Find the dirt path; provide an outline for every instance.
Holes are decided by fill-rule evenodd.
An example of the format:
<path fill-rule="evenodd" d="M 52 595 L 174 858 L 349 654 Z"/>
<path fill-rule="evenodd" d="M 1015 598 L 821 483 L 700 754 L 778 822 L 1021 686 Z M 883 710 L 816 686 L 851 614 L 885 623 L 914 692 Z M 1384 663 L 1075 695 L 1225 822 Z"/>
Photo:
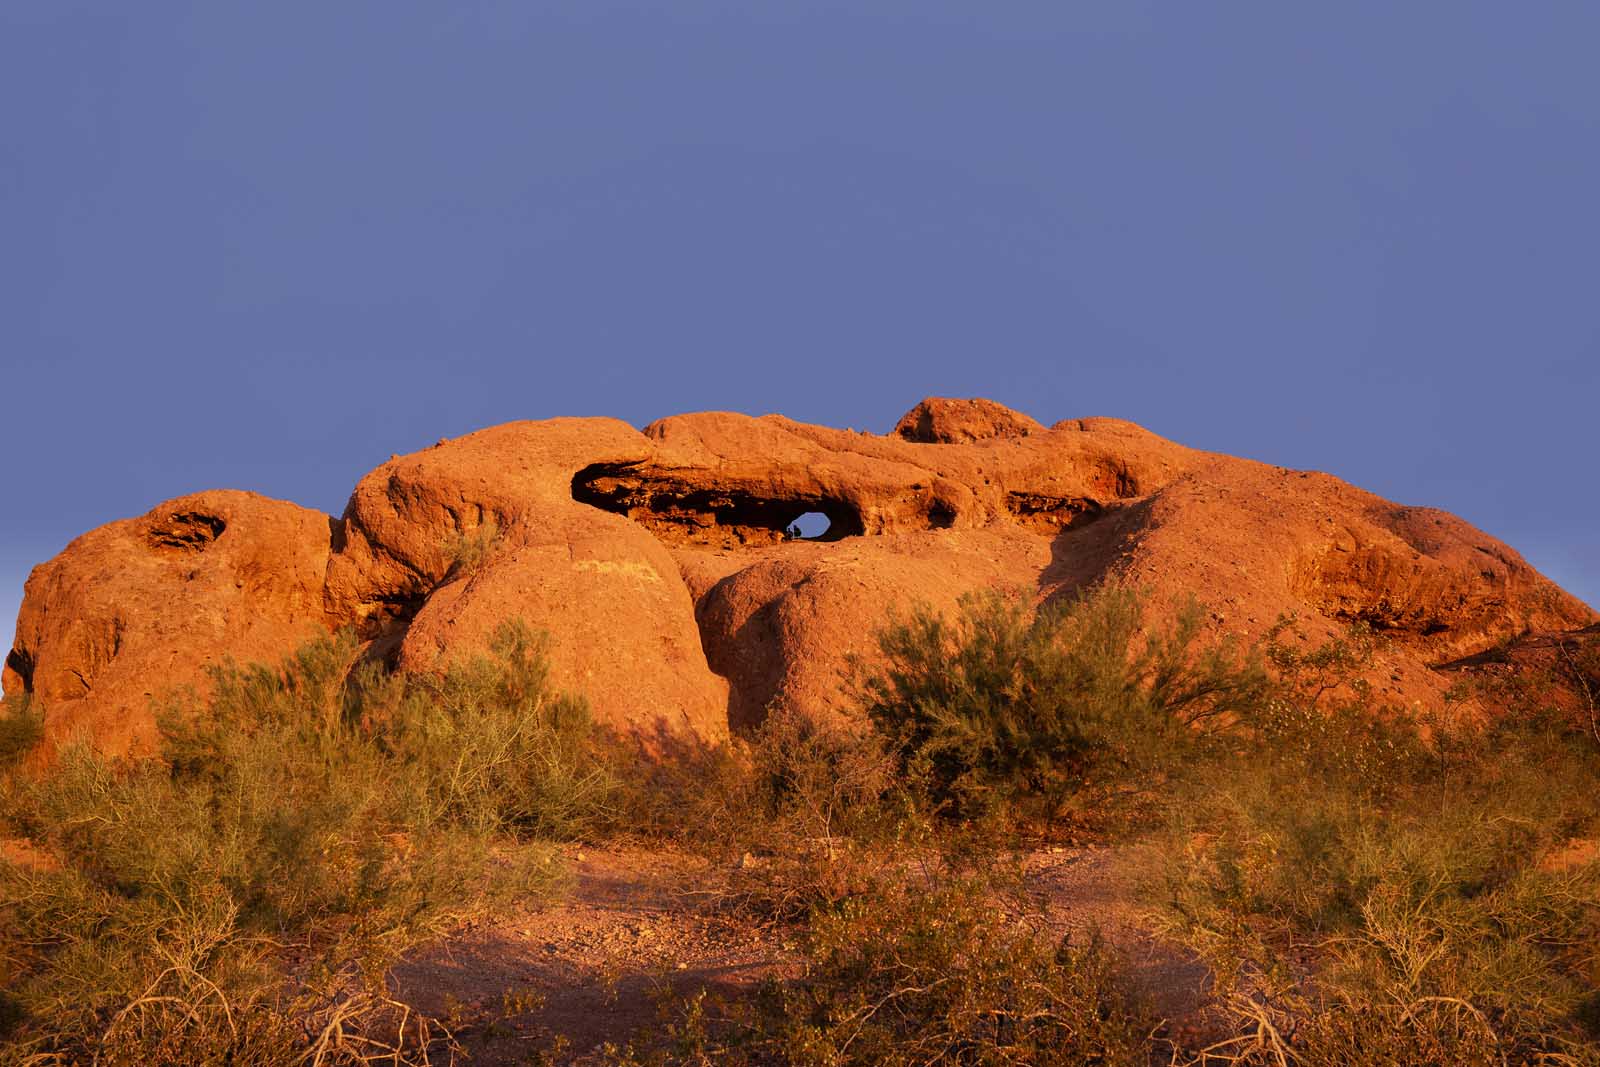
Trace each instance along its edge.
<path fill-rule="evenodd" d="M 521 1064 L 537 1049 L 560 1037 L 568 1047 L 562 1061 L 587 1053 L 607 1041 L 623 1045 L 636 1031 L 657 1021 L 659 1001 L 668 990 L 685 995 L 701 989 L 733 998 L 792 961 L 776 933 L 709 912 L 703 895 L 717 879 L 706 861 L 681 854 L 628 849 L 573 849 L 568 852 L 575 880 L 564 900 L 532 910 L 502 914 L 423 953 L 394 972 L 400 998 L 435 1016 L 456 1020 L 473 1065 Z"/>
<path fill-rule="evenodd" d="M 1140 851 L 1134 846 L 1050 850 L 1032 854 L 1025 860 L 1026 883 L 1038 900 L 1048 928 L 1079 941 L 1096 935 L 1115 948 L 1125 961 L 1130 982 L 1160 1019 L 1167 1020 L 1166 1036 L 1188 1040 L 1210 1033 L 1214 1022 L 1210 1015 L 1210 970 L 1192 954 L 1155 935 L 1148 910 L 1138 903 L 1134 888 L 1139 878 Z"/>
<path fill-rule="evenodd" d="M 527 1063 L 536 1051 L 562 1039 L 566 1047 L 556 1062 L 572 1062 L 608 1041 L 621 1045 L 657 1019 L 663 993 L 692 994 L 699 989 L 732 998 L 753 990 L 764 978 L 797 974 L 797 953 L 784 943 L 799 931 L 776 930 L 716 914 L 705 906 L 708 892 L 722 876 L 703 859 L 675 853 L 629 849 L 571 849 L 568 858 L 576 877 L 565 899 L 536 909 L 503 913 L 424 952 L 395 971 L 400 998 L 431 1014 L 452 1020 L 473 1063 L 494 1066 Z M 1102 848 L 1035 853 L 1026 859 L 1026 876 L 1048 930 L 1084 938 L 1095 930 L 1126 957 L 1134 984 L 1176 1031 L 1187 1030 L 1204 1006 L 1205 968 L 1181 951 L 1154 938 L 1130 888 L 1134 873 L 1129 850 Z"/>

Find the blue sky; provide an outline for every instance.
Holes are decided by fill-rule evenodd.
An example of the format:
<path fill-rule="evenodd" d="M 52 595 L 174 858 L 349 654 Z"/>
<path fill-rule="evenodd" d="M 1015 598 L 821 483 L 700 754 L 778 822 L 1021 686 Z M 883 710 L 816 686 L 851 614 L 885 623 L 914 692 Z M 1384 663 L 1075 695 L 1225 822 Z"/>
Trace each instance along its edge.
<path fill-rule="evenodd" d="M 0 628 L 10 629 L 26 571 L 85 529 L 201 487 L 238 486 L 337 512 L 356 478 L 389 455 L 505 419 L 607 413 L 639 424 L 676 411 L 724 408 L 882 431 L 923 394 L 990 396 L 1041 418 L 1118 415 L 1188 444 L 1333 473 L 1402 502 L 1447 507 L 1506 540 L 1573 591 L 1600 604 L 1600 510 L 1592 419 L 1600 393 L 1600 63 L 1600 7 L 1590 4 L 1230 4 L 854 2 L 168 4 L 10 0 L 0 7 L 0 436 L 7 462 L 0 532 Z"/>

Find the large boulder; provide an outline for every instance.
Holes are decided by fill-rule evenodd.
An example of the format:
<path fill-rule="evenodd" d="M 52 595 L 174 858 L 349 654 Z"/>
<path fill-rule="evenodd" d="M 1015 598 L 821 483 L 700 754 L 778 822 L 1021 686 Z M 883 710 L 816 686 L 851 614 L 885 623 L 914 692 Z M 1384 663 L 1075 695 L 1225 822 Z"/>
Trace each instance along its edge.
<path fill-rule="evenodd" d="M 849 692 L 853 660 L 871 664 L 877 655 L 874 633 L 889 617 L 906 617 L 918 604 L 949 613 L 963 594 L 983 588 L 1032 590 L 1049 560 L 1049 545 L 1038 537 L 1001 530 L 965 530 L 852 539 L 836 545 L 798 544 L 751 563 L 712 585 L 700 600 L 698 617 L 709 664 L 732 683 L 729 717 L 735 729 L 758 725 L 772 709 L 794 710 L 814 720 L 840 722 L 850 719 Z"/>
<path fill-rule="evenodd" d="M 1160 604 L 1199 598 L 1215 631 L 1254 638 L 1291 613 L 1309 641 L 1365 621 L 1383 638 L 1371 682 L 1391 704 L 1435 703 L 1451 678 L 1436 669 L 1527 631 L 1560 632 L 1594 624 L 1596 614 L 1534 571 L 1512 550 L 1449 514 L 1395 505 L 1333 478 L 1189 449 L 1122 420 L 1089 418 L 1044 425 L 986 400 L 921 402 L 887 436 L 721 412 L 666 417 L 640 431 L 613 419 L 560 419 L 495 426 L 385 463 L 359 481 L 341 520 L 241 493 L 199 494 L 85 535 L 31 577 L 4 685 L 40 698 L 53 739 L 80 728 L 115 750 L 149 745 L 149 698 L 166 686 L 204 684 L 205 668 L 223 658 L 275 660 L 311 634 L 347 625 L 399 670 L 430 671 L 482 649 L 499 624 L 516 617 L 549 632 L 555 683 L 587 695 L 602 723 L 649 739 L 715 742 L 782 706 L 819 719 L 849 717 L 849 664 L 875 655 L 873 632 L 890 610 L 925 603 L 947 610 L 968 590 L 1001 586 L 1045 602 L 1110 578 L 1145 587 Z M 795 536 L 808 512 L 826 518 L 824 533 Z"/>
<path fill-rule="evenodd" d="M 959 399 L 930 397 L 923 400 L 899 420 L 894 432 L 905 440 L 926 443 L 966 443 L 998 437 L 1020 437 L 1043 431 L 1044 427 L 1030 417 L 983 398 Z"/>
<path fill-rule="evenodd" d="M 1295 470 L 1213 455 L 1140 504 L 1137 522 L 1108 572 L 1171 601 L 1192 595 L 1207 604 L 1215 629 L 1254 639 L 1286 614 L 1310 640 L 1328 639 L 1353 623 L 1366 623 L 1381 637 L 1370 681 L 1380 699 L 1401 707 L 1437 704 L 1452 680 L 1433 667 L 1483 649 L 1530 629 L 1564 630 L 1586 625 L 1596 617 L 1593 611 L 1543 577 L 1510 548 L 1455 517 L 1433 510 L 1398 506 L 1325 474 Z"/>
<path fill-rule="evenodd" d="M 330 627 L 322 596 L 332 521 L 323 513 L 244 492 L 210 491 L 170 500 L 141 517 L 109 523 L 74 540 L 57 557 L 35 568 L 28 580 L 4 679 L 6 692 L 29 691 L 45 710 L 47 735 L 54 744 L 79 735 L 114 753 L 150 752 L 155 740 L 151 704 L 184 685 L 204 690 L 209 668 L 227 661 L 272 661 Z"/>
<path fill-rule="evenodd" d="M 327 587 L 330 613 L 353 621 L 364 637 L 391 647 L 396 665 L 406 670 L 432 670 L 483 649 L 500 623 L 518 618 L 550 633 L 554 684 L 586 694 L 600 722 L 623 732 L 713 743 L 727 737 L 727 683 L 706 665 L 689 593 L 668 550 L 641 525 L 574 501 L 574 478 L 586 468 L 644 463 L 654 452 L 649 441 L 627 424 L 607 419 L 560 419 L 495 426 L 386 463 L 360 480 L 347 507 L 338 549 L 329 563 Z"/>

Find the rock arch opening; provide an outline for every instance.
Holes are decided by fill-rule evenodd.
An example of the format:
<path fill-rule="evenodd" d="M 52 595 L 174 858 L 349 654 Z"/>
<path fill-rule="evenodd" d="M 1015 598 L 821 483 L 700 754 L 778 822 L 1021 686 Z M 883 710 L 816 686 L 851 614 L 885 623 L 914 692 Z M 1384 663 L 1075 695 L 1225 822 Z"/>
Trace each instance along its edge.
<path fill-rule="evenodd" d="M 786 529 L 786 536 L 792 540 L 828 541 L 827 535 L 832 523 L 825 513 L 817 511 L 807 511 L 795 518 Z"/>
<path fill-rule="evenodd" d="M 572 480 L 572 494 L 575 501 L 625 516 L 646 527 L 665 543 L 728 549 L 766 546 L 797 538 L 814 541 L 834 541 L 864 533 L 862 517 L 849 501 L 805 495 L 763 494 L 745 487 L 696 484 L 667 472 L 627 464 L 596 464 L 579 471 Z"/>

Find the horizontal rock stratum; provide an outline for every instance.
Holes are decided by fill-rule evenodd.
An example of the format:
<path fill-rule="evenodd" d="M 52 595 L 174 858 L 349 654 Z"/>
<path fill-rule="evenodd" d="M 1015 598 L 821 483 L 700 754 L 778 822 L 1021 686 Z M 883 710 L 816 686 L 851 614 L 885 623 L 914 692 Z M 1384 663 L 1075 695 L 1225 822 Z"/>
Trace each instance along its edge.
<path fill-rule="evenodd" d="M 945 609 L 976 587 L 1022 588 L 1043 601 L 1109 578 L 1136 583 L 1160 601 L 1194 594 L 1217 631 L 1255 636 L 1291 611 L 1313 639 L 1363 619 L 1385 635 L 1373 685 L 1393 705 L 1436 700 L 1450 680 L 1432 668 L 1529 630 L 1569 630 L 1595 623 L 1596 613 L 1537 573 L 1507 546 L 1440 510 L 1396 505 L 1332 477 L 1189 449 L 1119 419 L 1091 418 L 1044 425 L 990 401 L 929 398 L 905 415 L 888 436 L 719 412 L 671 416 L 639 430 L 613 419 L 556 419 L 494 426 L 385 463 L 358 482 L 341 519 L 241 491 L 198 492 L 84 534 L 31 574 L 3 677 L 6 693 L 29 692 L 45 707 L 47 739 L 83 734 L 111 752 L 149 751 L 155 741 L 152 700 L 177 687 L 205 688 L 211 664 L 277 660 L 313 636 L 347 626 L 403 670 L 429 670 L 481 649 L 498 623 L 517 616 L 552 634 L 555 681 L 587 696 L 601 721 L 628 732 L 715 741 L 783 706 L 817 718 L 849 713 L 840 689 L 849 656 L 873 654 L 873 632 L 891 608 L 922 602 Z M 827 516 L 826 534 L 793 538 L 790 526 L 809 512 Z"/>

